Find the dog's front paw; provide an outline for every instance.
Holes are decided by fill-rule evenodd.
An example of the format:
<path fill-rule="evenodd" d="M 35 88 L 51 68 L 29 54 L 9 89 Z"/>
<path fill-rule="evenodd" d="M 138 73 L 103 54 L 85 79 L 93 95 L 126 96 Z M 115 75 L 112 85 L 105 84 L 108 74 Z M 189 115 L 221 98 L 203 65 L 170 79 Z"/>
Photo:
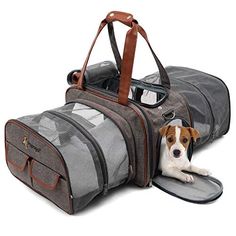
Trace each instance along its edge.
<path fill-rule="evenodd" d="M 206 169 L 199 169 L 198 174 L 200 175 L 207 176 L 211 175 L 210 171 Z"/>
<path fill-rule="evenodd" d="M 192 183 L 194 182 L 194 179 L 192 175 L 188 174 L 184 174 L 183 179 L 182 178 L 183 182 Z"/>

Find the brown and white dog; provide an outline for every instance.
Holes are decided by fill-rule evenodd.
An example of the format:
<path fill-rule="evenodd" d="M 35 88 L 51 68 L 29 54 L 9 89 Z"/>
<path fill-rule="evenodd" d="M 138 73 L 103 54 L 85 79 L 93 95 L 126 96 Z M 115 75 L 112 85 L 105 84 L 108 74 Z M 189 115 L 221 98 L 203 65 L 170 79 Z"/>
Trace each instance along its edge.
<path fill-rule="evenodd" d="M 193 172 L 205 176 L 209 175 L 208 170 L 199 168 L 191 164 L 187 156 L 187 151 L 192 137 L 195 142 L 199 137 L 199 133 L 197 130 L 190 127 L 174 126 L 169 125 L 162 127 L 159 131 L 162 138 L 162 144 L 164 143 L 166 147 L 161 147 L 160 159 L 159 166 L 159 170 L 161 170 L 163 175 L 176 178 L 184 182 L 188 182 L 191 183 L 195 181 L 192 175 L 181 172 L 184 170 L 188 172 Z"/>

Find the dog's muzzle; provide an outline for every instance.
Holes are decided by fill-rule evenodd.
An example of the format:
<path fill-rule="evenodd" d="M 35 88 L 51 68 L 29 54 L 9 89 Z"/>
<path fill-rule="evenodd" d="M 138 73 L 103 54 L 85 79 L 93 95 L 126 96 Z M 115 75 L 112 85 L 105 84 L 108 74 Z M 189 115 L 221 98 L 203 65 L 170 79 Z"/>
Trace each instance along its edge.
<path fill-rule="evenodd" d="M 179 158 L 181 153 L 181 151 L 177 149 L 174 149 L 173 152 L 173 154 L 175 158 Z"/>

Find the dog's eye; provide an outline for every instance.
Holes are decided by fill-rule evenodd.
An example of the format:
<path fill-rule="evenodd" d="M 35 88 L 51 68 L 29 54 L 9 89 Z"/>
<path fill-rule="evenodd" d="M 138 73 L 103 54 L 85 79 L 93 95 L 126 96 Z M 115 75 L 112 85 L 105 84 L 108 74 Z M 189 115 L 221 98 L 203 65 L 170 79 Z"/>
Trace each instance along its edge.
<path fill-rule="evenodd" d="M 171 143 L 172 141 L 173 143 L 173 138 L 171 137 L 170 137 L 166 140 Z"/>
<path fill-rule="evenodd" d="M 188 139 L 187 138 L 183 138 L 183 143 L 187 143 L 188 141 Z"/>

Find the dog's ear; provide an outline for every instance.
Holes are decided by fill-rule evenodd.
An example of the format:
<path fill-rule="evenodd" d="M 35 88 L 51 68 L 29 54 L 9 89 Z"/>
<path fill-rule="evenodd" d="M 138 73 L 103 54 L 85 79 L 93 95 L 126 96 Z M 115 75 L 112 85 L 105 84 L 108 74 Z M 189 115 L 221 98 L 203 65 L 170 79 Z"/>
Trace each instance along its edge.
<path fill-rule="evenodd" d="M 198 131 L 199 130 L 193 129 L 195 128 L 188 127 L 188 130 L 190 134 L 194 141 L 195 143 L 199 137 L 200 139 L 200 135 Z"/>
<path fill-rule="evenodd" d="M 172 125 L 167 125 L 169 126 L 164 126 L 159 129 L 160 134 L 162 137 L 166 136 L 166 135 L 168 131 L 171 126 Z"/>

